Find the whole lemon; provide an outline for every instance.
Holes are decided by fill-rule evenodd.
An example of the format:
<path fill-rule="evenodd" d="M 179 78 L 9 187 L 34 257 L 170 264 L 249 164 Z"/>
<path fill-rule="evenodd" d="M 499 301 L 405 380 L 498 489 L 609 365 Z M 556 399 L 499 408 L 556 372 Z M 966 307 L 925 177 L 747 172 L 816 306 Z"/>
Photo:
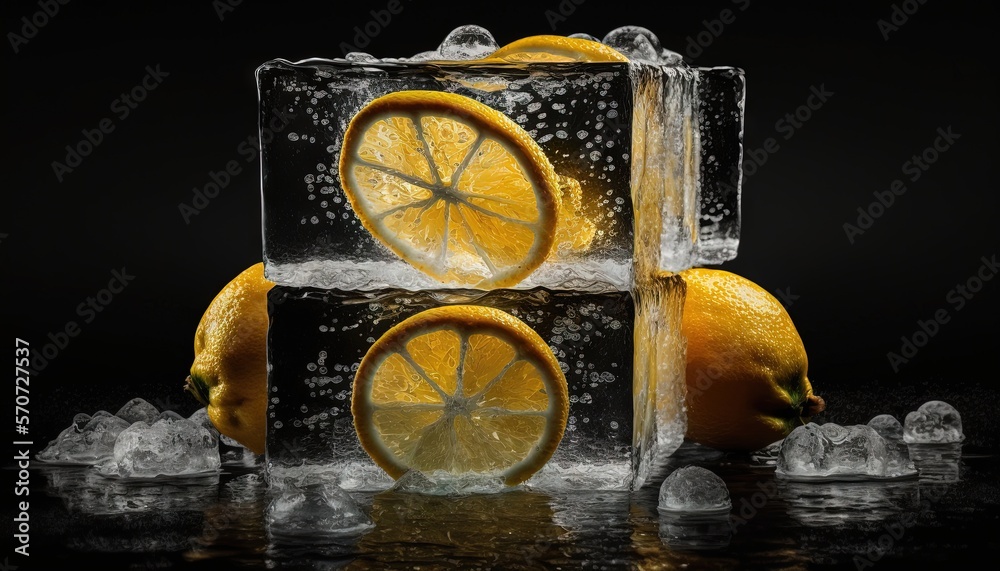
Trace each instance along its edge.
<path fill-rule="evenodd" d="M 797 426 L 806 422 L 825 408 L 824 400 L 815 394 L 807 376 L 808 362 L 803 342 L 788 313 L 779 301 L 754 282 L 730 272 L 716 269 L 696 268 L 679 273 L 687 285 L 682 321 L 682 333 L 687 338 L 686 399 L 688 422 L 686 437 L 691 441 L 720 450 L 757 450 L 785 437 Z"/>
<path fill-rule="evenodd" d="M 263 263 L 258 263 L 246 269 L 224 286 L 211 302 L 198 323 L 194 341 L 194 359 L 185 388 L 200 402 L 206 406 L 208 417 L 221 434 L 228 436 L 257 454 L 264 454 L 267 395 L 267 370 L 266 341 L 268 326 L 267 295 L 274 283 L 265 279 Z"/>

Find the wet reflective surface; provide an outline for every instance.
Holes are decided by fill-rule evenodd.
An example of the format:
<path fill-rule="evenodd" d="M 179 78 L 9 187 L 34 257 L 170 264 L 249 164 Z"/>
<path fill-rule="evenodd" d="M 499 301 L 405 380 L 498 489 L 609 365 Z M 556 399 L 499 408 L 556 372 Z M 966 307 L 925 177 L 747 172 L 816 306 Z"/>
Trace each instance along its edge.
<path fill-rule="evenodd" d="M 922 477 L 903 481 L 797 483 L 775 479 L 773 468 L 737 455 L 677 455 L 675 468 L 694 463 L 709 468 L 727 482 L 734 507 L 729 516 L 697 518 L 657 513 L 657 488 L 647 488 L 634 493 L 573 491 L 546 493 L 517 489 L 498 494 L 445 497 L 387 491 L 351 494 L 375 524 L 350 537 L 320 536 L 309 531 L 270 533 L 265 516 L 271 498 L 256 468 L 233 468 L 213 477 L 165 482 L 132 483 L 105 479 L 86 467 L 45 467 L 32 471 L 30 562 L 18 556 L 9 561 L 28 569 L 42 564 L 83 565 L 94 563 L 105 569 L 156 568 L 366 569 L 373 568 L 518 569 L 812 569 L 917 568 L 965 562 L 1000 555 L 1000 463 L 995 455 L 944 447 L 930 448 L 913 453 Z"/>

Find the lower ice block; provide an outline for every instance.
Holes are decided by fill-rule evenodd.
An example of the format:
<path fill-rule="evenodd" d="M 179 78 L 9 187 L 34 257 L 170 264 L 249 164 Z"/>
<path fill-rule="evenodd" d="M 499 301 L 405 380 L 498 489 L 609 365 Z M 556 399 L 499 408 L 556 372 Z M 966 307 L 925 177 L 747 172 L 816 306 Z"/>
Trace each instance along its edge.
<path fill-rule="evenodd" d="M 368 349 L 393 326 L 428 309 L 452 305 L 484 306 L 498 309 L 517 318 L 541 337 L 551 350 L 565 376 L 569 392 L 569 411 L 564 434 L 553 457 L 524 484 L 538 488 L 628 489 L 642 484 L 655 470 L 656 464 L 679 447 L 683 438 L 683 354 L 679 328 L 684 285 L 677 276 L 661 278 L 634 293 L 623 291 L 589 293 L 543 289 L 478 291 L 453 289 L 430 291 L 387 290 L 358 292 L 277 286 L 270 291 L 269 301 L 271 322 L 268 336 L 269 384 L 267 467 L 270 478 L 298 478 L 317 472 L 347 489 L 378 489 L 390 486 L 394 480 L 372 461 L 359 442 L 351 410 L 355 374 Z"/>

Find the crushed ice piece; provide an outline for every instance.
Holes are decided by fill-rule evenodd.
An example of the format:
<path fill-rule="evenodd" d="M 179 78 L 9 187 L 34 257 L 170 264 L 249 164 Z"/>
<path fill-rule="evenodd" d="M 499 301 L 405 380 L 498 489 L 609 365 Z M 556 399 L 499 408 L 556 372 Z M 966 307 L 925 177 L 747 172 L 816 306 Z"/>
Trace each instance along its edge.
<path fill-rule="evenodd" d="M 755 466 L 760 466 L 775 467 L 782 443 L 781 439 L 759 450 L 755 451 L 750 454 L 751 464 Z"/>
<path fill-rule="evenodd" d="M 605 36 L 602 42 L 620 52 L 631 60 L 639 60 L 651 63 L 660 63 L 661 53 L 663 49 L 657 36 L 647 29 L 639 26 L 622 26 L 611 31 Z"/>
<path fill-rule="evenodd" d="M 597 42 L 601 42 L 601 40 L 592 35 L 585 33 L 575 33 L 567 36 L 571 38 L 583 39 L 592 41 Z"/>
<path fill-rule="evenodd" d="M 74 416 L 72 423 L 72 426 L 74 426 L 78 429 L 82 429 L 91 419 L 91 415 L 84 413 L 79 413 Z"/>
<path fill-rule="evenodd" d="M 927 401 L 915 411 L 908 413 L 904 421 L 903 439 L 907 444 L 914 443 L 949 443 L 960 442 L 964 440 L 961 417 L 957 410 L 949 404 L 942 401 Z"/>
<path fill-rule="evenodd" d="M 188 419 L 209 431 L 218 441 L 220 458 L 223 466 L 241 466 L 248 467 L 253 466 L 256 462 L 257 455 L 237 441 L 219 432 L 207 415 L 207 407 L 202 407 L 194 412 Z"/>
<path fill-rule="evenodd" d="M 115 414 L 130 424 L 140 421 L 149 423 L 154 422 L 160 413 L 159 409 L 142 398 L 136 397 L 124 404 Z"/>
<path fill-rule="evenodd" d="M 483 58 L 495 52 L 500 47 L 490 32 L 485 28 L 475 25 L 464 25 L 456 28 L 450 32 L 439 46 L 437 51 L 441 57 L 447 60 L 469 60 Z"/>
<path fill-rule="evenodd" d="M 201 475 L 218 471 L 221 465 L 217 439 L 205 428 L 187 419 L 176 420 L 164 419 L 151 424 L 141 421 L 134 423 L 119 434 L 114 446 L 114 459 L 98 466 L 102 475 L 125 478 L 150 478 L 160 476 L 178 476 Z"/>
<path fill-rule="evenodd" d="M 391 489 L 398 492 L 422 494 L 427 495 L 451 496 L 490 493 L 505 491 L 511 489 L 498 478 L 478 475 L 464 475 L 458 476 L 442 471 L 432 472 L 428 475 L 418 470 L 411 469 L 394 483 Z"/>
<path fill-rule="evenodd" d="M 661 50 L 659 59 L 661 64 L 668 66 L 676 66 L 684 64 L 683 56 L 679 53 L 665 48 Z"/>
<path fill-rule="evenodd" d="M 899 421 L 894 416 L 887 414 L 875 416 L 868 422 L 868 426 L 874 429 L 885 440 L 888 466 L 886 471 L 893 472 L 911 472 L 916 469 L 910 457 L 908 446 L 903 440 L 903 428 Z"/>
<path fill-rule="evenodd" d="M 820 425 L 811 422 L 793 430 L 782 442 L 776 466 L 776 475 L 793 480 L 857 480 L 898 478 L 916 475 L 915 469 L 889 450 L 891 446 L 872 426 L 864 425 L 842 426 L 832 423 Z"/>
<path fill-rule="evenodd" d="M 335 538 L 357 536 L 375 527 L 374 523 L 347 492 L 333 483 L 326 482 L 299 486 L 289 486 L 277 489 L 266 510 L 266 521 L 269 533 L 274 537 L 331 537 Z"/>
<path fill-rule="evenodd" d="M 112 456 L 116 439 L 120 433 L 129 427 L 128 422 L 106 411 L 98 411 L 80 429 L 75 422 L 80 416 L 74 417 L 74 424 L 64 430 L 43 449 L 36 457 L 39 461 L 51 463 L 68 464 L 91 465 L 104 461 Z"/>
<path fill-rule="evenodd" d="M 349 61 L 353 62 L 362 63 L 377 63 L 381 60 L 370 54 L 362 52 L 350 52 L 345 55 L 344 58 Z"/>
<path fill-rule="evenodd" d="M 667 512 L 706 513 L 729 512 L 732 507 L 729 490 L 722 478 L 706 468 L 698 466 L 687 466 L 673 471 L 663 482 L 660 487 L 658 509 Z"/>
<path fill-rule="evenodd" d="M 185 418 L 175 411 L 170 410 L 166 410 L 161 412 L 157 416 L 152 422 L 163 420 L 181 420 Z"/>

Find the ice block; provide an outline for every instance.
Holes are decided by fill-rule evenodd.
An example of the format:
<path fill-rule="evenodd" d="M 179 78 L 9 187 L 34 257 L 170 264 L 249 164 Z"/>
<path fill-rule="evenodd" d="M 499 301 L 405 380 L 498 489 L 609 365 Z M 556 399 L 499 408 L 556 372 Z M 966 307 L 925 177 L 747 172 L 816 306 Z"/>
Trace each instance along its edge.
<path fill-rule="evenodd" d="M 440 58 L 480 54 L 486 50 L 453 50 L 448 40 L 438 51 L 415 58 L 379 59 L 363 54 L 350 54 L 346 59 L 270 60 L 257 70 L 262 147 L 263 235 L 267 278 L 284 285 L 359 290 L 387 288 L 418 289 L 456 287 L 422 273 L 366 232 L 346 198 L 338 167 L 345 132 L 354 116 L 377 97 L 405 90 L 428 90 L 458 94 L 502 112 L 534 139 L 559 175 L 576 179 L 582 188 L 582 213 L 597 229 L 591 245 L 581 252 L 555 246 L 543 264 L 514 288 L 628 290 L 637 283 L 636 272 L 678 271 L 700 262 L 717 263 L 735 256 L 739 235 L 740 164 L 742 157 L 743 72 L 735 68 L 691 68 L 670 52 L 629 48 L 632 59 L 623 62 L 520 63 Z M 619 46 L 637 44 L 626 40 L 647 37 L 632 29 L 609 34 L 607 41 Z M 463 42 L 470 43 L 469 37 L 489 32 L 465 30 Z M 279 133 L 269 128 L 277 116 L 283 126 Z"/>
<path fill-rule="evenodd" d="M 345 489 L 385 489 L 398 477 L 374 460 L 355 422 L 372 423 L 375 416 L 355 418 L 351 408 L 367 356 L 396 327 L 428 311 L 455 306 L 490 308 L 514 317 L 537 335 L 557 361 L 568 389 L 568 418 L 556 452 L 523 484 L 540 489 L 633 489 L 650 481 L 684 439 L 684 341 L 679 329 L 685 288 L 677 272 L 702 263 L 717 263 L 734 257 L 738 246 L 744 91 L 743 72 L 735 68 L 691 68 L 643 28 L 625 27 L 608 33 L 597 52 L 610 47 L 615 57 L 599 61 L 525 61 L 493 57 L 503 52 L 486 30 L 469 25 L 453 32 L 436 50 L 410 58 L 378 59 L 363 53 L 338 59 L 270 60 L 257 70 L 260 103 L 264 256 L 266 277 L 278 284 L 269 294 L 267 468 L 271 479 L 294 479 L 315 473 Z M 487 407 L 479 394 L 459 393 L 460 384 L 443 389 L 408 356 L 399 358 L 398 397 L 403 402 L 416 391 L 441 393 L 441 403 L 422 401 L 411 416 L 428 418 L 418 437 L 440 433 L 438 420 L 465 407 Z M 506 279 L 506 240 L 517 242 L 523 226 L 555 235 L 535 264 L 516 279 Z M 456 344 L 449 376 L 461 378 L 468 346 Z M 464 441 L 456 420 L 453 444 L 468 452 L 478 440 Z M 421 455 L 405 441 L 392 452 L 413 460 Z M 530 187 L 537 209 L 525 215 L 521 198 Z M 282 131 L 268 132 L 273 117 L 281 117 Z M 477 215 L 502 220 L 507 226 L 480 221 Z M 494 433 L 496 441 L 521 447 Z M 482 194 L 500 187 L 507 193 Z M 520 411 L 527 418 L 542 412 Z"/>

